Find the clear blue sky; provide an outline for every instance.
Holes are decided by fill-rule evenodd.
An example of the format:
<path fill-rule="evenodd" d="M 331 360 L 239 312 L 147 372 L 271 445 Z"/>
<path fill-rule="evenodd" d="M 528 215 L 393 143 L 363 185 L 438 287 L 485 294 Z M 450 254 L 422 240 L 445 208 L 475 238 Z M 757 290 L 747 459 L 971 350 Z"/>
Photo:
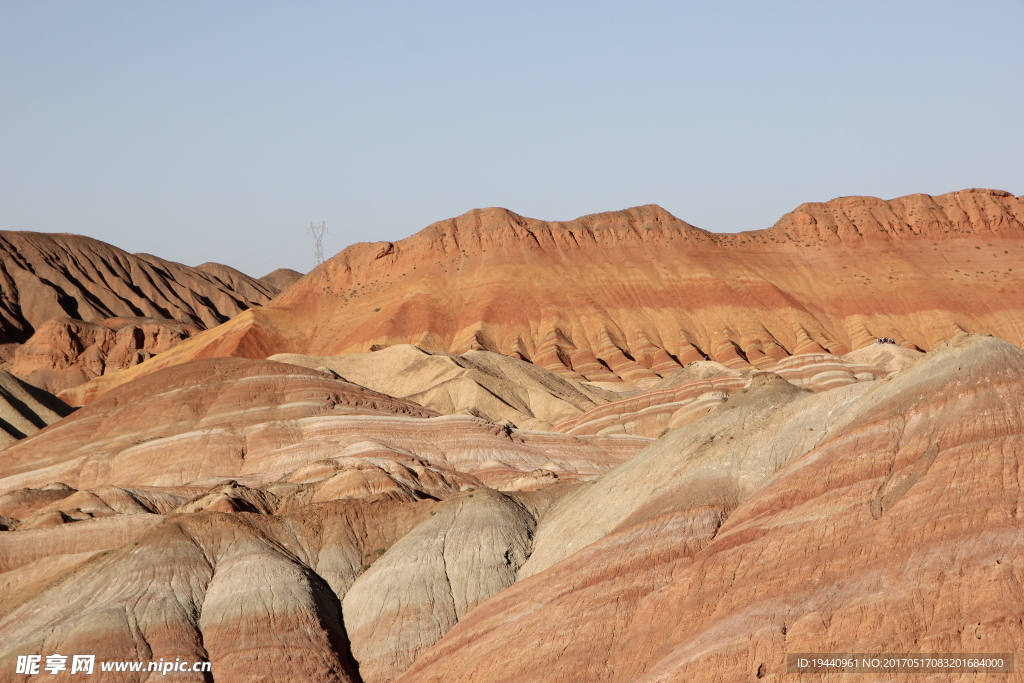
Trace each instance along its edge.
<path fill-rule="evenodd" d="M 355 241 L 395 240 L 475 207 L 502 205 L 524 215 L 552 220 L 654 202 L 697 226 L 721 232 L 765 227 L 802 202 L 856 194 L 893 197 L 916 192 L 935 194 L 979 185 L 1024 194 L 1024 4 L 1019 0 L 840 1 L 572 2 L 337 2 L 103 1 L 4 0 L 0 5 L 0 229 L 79 233 L 193 265 L 214 259 L 259 276 L 281 265 L 308 271 L 312 254 L 308 222 L 326 220 L 330 254 Z"/>

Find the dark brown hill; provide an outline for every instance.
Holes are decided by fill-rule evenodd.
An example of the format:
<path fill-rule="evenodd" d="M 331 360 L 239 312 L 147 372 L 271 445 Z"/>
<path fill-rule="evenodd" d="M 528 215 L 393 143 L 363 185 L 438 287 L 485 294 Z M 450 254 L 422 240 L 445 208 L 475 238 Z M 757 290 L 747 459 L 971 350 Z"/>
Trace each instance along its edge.
<path fill-rule="evenodd" d="M 97 240 L 77 235 L 1 231 L 0 236 L 0 344 L 7 345 L 2 355 L 14 373 L 54 393 L 108 372 L 130 367 L 205 329 L 211 328 L 250 308 L 268 302 L 279 290 L 222 264 L 208 263 L 194 268 L 146 254 L 132 254 Z M 20 350 L 13 344 L 26 344 Z"/>

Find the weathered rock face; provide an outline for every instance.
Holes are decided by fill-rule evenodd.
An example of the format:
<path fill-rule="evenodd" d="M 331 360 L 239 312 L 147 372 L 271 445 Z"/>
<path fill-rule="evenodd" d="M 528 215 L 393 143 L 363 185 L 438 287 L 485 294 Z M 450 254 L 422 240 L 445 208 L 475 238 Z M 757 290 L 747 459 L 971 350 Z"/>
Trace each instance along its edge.
<path fill-rule="evenodd" d="M 965 330 L 990 332 L 1016 344 L 1023 341 L 1015 320 L 1024 292 L 1020 277 L 1024 263 L 1024 201 L 1006 193 L 975 189 L 940 196 L 914 195 L 889 201 L 858 196 L 802 206 L 768 230 L 725 235 L 700 231 L 653 205 L 556 224 L 525 218 L 502 209 L 482 209 L 432 226 L 401 242 L 353 245 L 310 274 L 264 309 L 246 312 L 212 333 L 200 336 L 138 371 L 213 355 L 264 357 L 277 353 L 336 355 L 409 342 L 427 350 L 459 353 L 479 348 L 521 358 L 578 380 L 652 382 L 694 360 L 709 358 L 729 366 L 767 368 L 791 354 L 828 351 L 840 355 L 887 336 L 907 347 L 926 349 Z M 102 380 L 75 399 L 85 400 L 137 374 Z"/>
<path fill-rule="evenodd" d="M 0 236 L 0 345 L 6 345 L 3 359 L 7 368 L 22 378 L 54 393 L 101 375 L 134 366 L 204 329 L 216 326 L 244 310 L 266 303 L 279 291 L 275 286 L 249 277 L 229 267 L 212 262 L 193 268 L 145 254 L 129 254 L 106 243 L 76 235 L 1 231 Z"/>
<path fill-rule="evenodd" d="M 524 503 L 487 486 L 535 488 L 594 476 L 624 461 L 651 440 L 631 437 L 581 437 L 517 430 L 468 416 L 440 416 L 430 409 L 341 380 L 330 373 L 278 362 L 228 358 L 179 365 L 126 385 L 0 454 L 0 587 L 0 671 L 26 651 L 96 652 L 107 658 L 150 660 L 162 657 L 210 660 L 218 678 L 282 680 L 391 680 L 477 604 L 510 585 L 530 552 L 536 520 L 558 495 L 539 491 L 522 495 Z M 341 602 L 356 581 L 358 586 L 343 615 Z M 524 377 L 545 372 L 527 364 Z M 371 570 L 376 578 L 358 582 L 360 574 Z"/>
<path fill-rule="evenodd" d="M 902 371 L 910 367 L 925 355 L 920 352 L 887 343 L 876 343 L 846 354 L 845 358 L 853 362 L 872 366 L 889 373 Z"/>
<path fill-rule="evenodd" d="M 150 318 L 113 318 L 95 322 L 89 322 L 64 318 L 54 318 L 43 323 L 33 336 L 17 348 L 9 368 L 11 372 L 27 381 L 52 393 L 58 393 L 102 375 L 132 367 L 200 332 L 203 328 L 196 324 Z"/>
<path fill-rule="evenodd" d="M 998 192 L 968 192 L 881 202 L 856 197 L 803 207 L 770 230 L 727 237 L 698 231 L 649 206 L 552 225 L 490 209 L 444 223 L 395 245 L 355 245 L 264 307 L 247 311 L 144 362 L 70 390 L 89 404 L 0 451 L 0 681 L 26 652 L 95 652 L 106 660 L 209 659 L 216 680 L 417 681 L 687 681 L 782 680 L 786 651 L 1007 652 L 1024 640 L 1024 528 L 1019 454 L 1024 452 L 1024 351 L 994 337 L 952 334 L 955 327 L 989 326 L 1007 338 L 1016 327 L 1015 271 L 1022 216 L 1018 199 Z M 65 316 L 68 339 L 92 336 L 68 368 L 101 347 L 105 362 L 121 353 L 102 331 Z M 982 257 L 1000 265 L 997 286 L 973 275 L 944 276 Z M 580 379 L 625 387 L 612 402 Z M 208 263 L 199 272 L 233 288 L 232 274 Z M 565 433 L 517 429 L 496 420 L 538 427 L 560 420 Z M 311 354 L 256 361 L 281 350 Z M 9 405 L 19 411 L 27 402 L 12 390 Z M 873 344 L 875 336 L 895 337 L 901 344 Z"/>
<path fill-rule="evenodd" d="M 550 429 L 552 424 L 578 415 L 600 404 L 617 398 L 616 394 L 565 378 L 521 360 L 486 351 L 470 351 L 461 355 L 425 351 L 410 345 L 397 345 L 373 353 L 323 357 L 283 354 L 271 356 L 270 360 L 295 364 L 311 368 L 326 368 L 346 379 L 376 391 L 410 400 L 443 414 L 473 415 L 494 422 L 500 422 L 524 429 Z"/>
<path fill-rule="evenodd" d="M 576 435 L 632 434 L 655 438 L 674 428 L 690 423 L 718 407 L 734 392 L 742 390 L 749 382 L 749 376 L 737 374 L 737 376 L 726 376 L 685 383 L 672 389 L 652 390 L 641 394 L 602 405 L 575 418 L 558 423 L 552 428 L 556 431 Z"/>
<path fill-rule="evenodd" d="M 556 502 L 538 525 L 534 553 L 520 571 L 522 580 L 475 609 L 412 665 L 399 681 L 546 681 L 783 680 L 786 652 L 1012 652 L 1023 637 L 1024 598 L 1018 589 L 1024 558 L 1019 477 L 1024 423 L 1013 399 L 1024 389 L 1024 351 L 993 338 L 965 335 L 935 349 L 911 367 L 885 381 L 861 383 L 812 396 L 769 384 L 735 399 L 696 423 L 670 433 L 626 464 Z"/>
<path fill-rule="evenodd" d="M 1024 452 L 1024 423 L 1015 399 L 1024 389 L 1024 351 L 994 338 L 963 334 L 886 377 L 813 392 L 770 372 L 754 372 L 717 409 L 653 441 L 627 437 L 648 447 L 591 481 L 507 494 L 488 489 L 487 478 L 502 467 L 520 479 L 543 478 L 544 469 L 526 470 L 541 458 L 572 460 L 565 441 L 530 441 L 534 436 L 570 437 L 500 428 L 465 416 L 446 416 L 306 368 L 264 361 L 220 359 L 179 366 L 121 387 L 57 424 L 0 453 L 0 490 L 47 476 L 69 482 L 9 491 L 0 497 L 0 515 L 17 530 L 0 533 L 0 671 L 26 652 L 94 651 L 109 659 L 208 658 L 217 676 L 232 680 L 493 681 L 615 681 L 780 679 L 786 651 L 1006 652 L 1023 638 L 1024 597 L 1016 590 L 1024 564 L 1018 453 Z M 190 464 L 184 454 L 232 464 L 217 451 L 229 424 L 246 449 L 232 482 Z M 694 365 L 653 391 L 670 391 L 700 382 L 736 380 L 732 370 Z M 46 443 L 63 429 L 80 450 L 60 455 Z M 175 482 L 164 460 L 191 486 L 159 486 Z M 160 451 L 130 452 L 163 439 Z M 321 420 L 359 420 L 342 429 Z M 130 434 L 119 446 L 114 423 Z"/>
<path fill-rule="evenodd" d="M 72 409 L 54 396 L 23 381 L 6 371 L 0 369 L 0 449 L 57 421 L 71 413 Z"/>

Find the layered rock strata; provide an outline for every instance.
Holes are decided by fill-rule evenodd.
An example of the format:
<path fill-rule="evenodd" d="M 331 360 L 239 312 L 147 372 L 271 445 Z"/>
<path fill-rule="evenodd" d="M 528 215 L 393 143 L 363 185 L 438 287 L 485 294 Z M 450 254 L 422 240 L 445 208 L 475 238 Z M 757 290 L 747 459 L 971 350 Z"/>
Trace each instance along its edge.
<path fill-rule="evenodd" d="M 720 364 L 706 361 L 695 363 L 667 377 L 646 391 L 638 395 L 604 404 L 554 426 L 555 431 L 578 435 L 599 435 L 622 434 L 657 437 L 669 430 L 686 425 L 722 405 L 737 391 L 745 391 L 750 382 L 750 372 L 743 373 Z M 849 358 L 818 353 L 793 355 L 772 365 L 772 372 L 794 385 L 817 393 L 886 376 L 889 372 L 874 366 L 855 362 Z M 921 353 L 900 349 L 909 355 Z M 888 355 L 878 361 L 888 363 Z M 688 381 L 692 376 L 705 378 Z"/>
<path fill-rule="evenodd" d="M 482 209 L 432 225 L 402 242 L 351 245 L 264 308 L 250 311 L 121 376 L 105 377 L 68 395 L 67 401 L 81 405 L 116 384 L 167 365 L 213 356 L 267 357 L 279 352 L 331 356 L 409 343 L 427 350 L 457 353 L 481 349 L 521 358 L 575 380 L 652 383 L 692 361 L 710 359 L 731 367 L 767 369 L 792 354 L 829 352 L 838 356 L 886 337 L 907 348 L 927 350 L 963 331 L 986 331 L 1018 345 L 1024 338 L 1021 309 L 1024 304 L 1024 202 L 1008 193 L 991 190 L 968 190 L 939 196 L 913 195 L 887 201 L 862 196 L 802 205 L 769 229 L 719 235 L 693 227 L 654 205 L 557 222 L 528 219 L 503 209 Z"/>

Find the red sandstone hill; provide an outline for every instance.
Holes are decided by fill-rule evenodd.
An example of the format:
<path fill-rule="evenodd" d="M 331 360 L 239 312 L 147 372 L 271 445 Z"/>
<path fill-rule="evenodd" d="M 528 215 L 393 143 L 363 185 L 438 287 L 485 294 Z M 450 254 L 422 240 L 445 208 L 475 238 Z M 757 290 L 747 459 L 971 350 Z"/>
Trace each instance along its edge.
<path fill-rule="evenodd" d="M 481 209 L 435 224 L 400 242 L 359 243 L 344 250 L 266 306 L 249 311 L 125 374 L 108 376 L 69 392 L 66 398 L 77 405 L 115 385 L 158 368 L 198 358 L 222 356 L 261 358 L 284 352 L 327 356 L 411 343 L 428 350 L 456 352 L 482 348 L 521 358 L 578 380 L 651 382 L 694 360 L 708 358 L 733 367 L 769 368 L 787 355 L 810 352 L 847 353 L 880 336 L 892 337 L 905 347 L 926 350 L 962 331 L 987 331 L 1018 345 L 1024 337 L 1021 309 L 1024 304 L 1024 199 L 995 190 L 967 190 L 934 197 L 921 194 L 890 200 L 856 196 L 802 205 L 769 229 L 735 234 L 714 234 L 689 225 L 654 205 L 594 215 L 563 223 L 524 218 L 504 209 Z"/>
<path fill-rule="evenodd" d="M 130 254 L 98 240 L 76 235 L 1 231 L 0 236 L 0 347 L 5 351 L 0 354 L 16 375 L 48 391 L 59 391 L 103 374 L 130 367 L 205 329 L 214 327 L 247 309 L 267 303 L 279 290 L 274 282 L 259 281 L 222 264 L 208 263 L 193 268 L 145 254 Z"/>

